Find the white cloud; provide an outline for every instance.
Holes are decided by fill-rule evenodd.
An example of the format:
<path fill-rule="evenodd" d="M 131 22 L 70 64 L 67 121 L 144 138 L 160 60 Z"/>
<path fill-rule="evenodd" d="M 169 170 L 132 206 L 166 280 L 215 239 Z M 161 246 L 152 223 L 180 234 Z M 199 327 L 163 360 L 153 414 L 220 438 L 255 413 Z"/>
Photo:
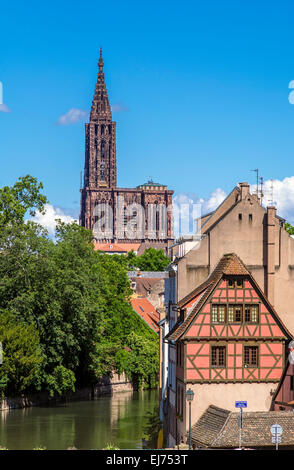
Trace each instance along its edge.
<path fill-rule="evenodd" d="M 200 198 L 196 195 L 192 193 L 178 193 L 173 199 L 174 230 L 175 237 L 182 235 L 195 234 L 196 232 L 195 220 L 208 213 L 215 210 L 223 201 L 227 195 L 221 188 L 217 188 L 210 194 L 208 198 Z"/>
<path fill-rule="evenodd" d="M 0 105 L 0 112 L 2 112 L 9 113 L 10 111 L 10 109 L 3 103 L 1 104 Z"/>
<path fill-rule="evenodd" d="M 123 112 L 128 111 L 128 110 L 127 106 L 122 103 L 119 103 L 111 105 L 111 108 L 112 112 Z"/>
<path fill-rule="evenodd" d="M 276 206 L 278 215 L 284 218 L 291 223 L 294 223 L 294 176 L 284 178 L 283 180 L 273 179 L 275 180 L 268 180 L 264 182 L 263 190 L 264 196 L 262 203 L 265 207 L 272 204 Z M 256 185 L 252 185 L 251 190 L 252 192 L 256 191 Z"/>
<path fill-rule="evenodd" d="M 226 197 L 227 196 L 223 189 L 221 188 L 216 188 L 210 195 L 208 199 L 201 200 L 203 201 L 203 209 L 202 214 L 208 213 L 214 211 L 223 201 Z"/>
<path fill-rule="evenodd" d="M 67 113 L 60 116 L 57 122 L 58 125 L 67 125 L 75 123 L 82 120 L 87 120 L 89 113 L 86 111 L 79 109 L 75 108 L 71 108 Z"/>
<path fill-rule="evenodd" d="M 56 223 L 56 219 L 61 219 L 62 222 L 69 223 L 76 221 L 71 215 L 65 214 L 63 210 L 57 207 L 55 207 L 49 204 L 45 204 L 45 211 L 46 211 L 44 215 L 37 211 L 34 217 L 29 219 L 41 225 L 48 230 L 50 236 L 54 236 L 55 232 Z"/>

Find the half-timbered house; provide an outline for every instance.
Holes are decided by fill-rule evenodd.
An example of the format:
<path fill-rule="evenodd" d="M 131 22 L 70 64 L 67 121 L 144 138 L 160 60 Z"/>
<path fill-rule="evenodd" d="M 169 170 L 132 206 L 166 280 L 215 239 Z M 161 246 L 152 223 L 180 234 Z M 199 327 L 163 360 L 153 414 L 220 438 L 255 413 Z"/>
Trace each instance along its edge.
<path fill-rule="evenodd" d="M 233 411 L 236 400 L 246 400 L 248 404 L 248 411 L 268 411 L 271 405 L 272 397 L 282 376 L 285 364 L 286 347 L 292 336 L 282 322 L 277 313 L 249 271 L 239 257 L 234 254 L 225 254 L 205 281 L 178 303 L 179 316 L 175 325 L 167 336 L 169 343 L 176 351 L 175 383 L 176 387 L 175 413 L 171 413 L 176 421 L 171 425 L 173 435 L 171 440 L 178 442 L 185 440 L 188 424 L 188 410 L 185 397 L 187 389 L 191 388 L 195 393 L 192 405 L 192 423 L 196 422 L 200 416 L 210 404 Z"/>

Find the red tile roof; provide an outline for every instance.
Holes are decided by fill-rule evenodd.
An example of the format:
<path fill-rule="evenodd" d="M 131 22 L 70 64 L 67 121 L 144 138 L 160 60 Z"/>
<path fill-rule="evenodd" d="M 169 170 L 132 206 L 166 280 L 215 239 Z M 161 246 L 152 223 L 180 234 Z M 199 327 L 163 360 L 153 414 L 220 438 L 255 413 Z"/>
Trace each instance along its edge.
<path fill-rule="evenodd" d="M 94 245 L 94 249 L 97 251 L 101 251 L 117 253 L 127 253 L 131 251 L 131 250 L 138 251 L 139 247 L 140 247 L 140 243 L 102 243 L 96 242 Z"/>
<path fill-rule="evenodd" d="M 133 308 L 148 325 L 157 333 L 159 333 L 159 314 L 154 307 L 149 301 L 148 299 L 144 298 L 137 298 L 133 297 L 132 299 L 131 297 L 131 304 Z"/>

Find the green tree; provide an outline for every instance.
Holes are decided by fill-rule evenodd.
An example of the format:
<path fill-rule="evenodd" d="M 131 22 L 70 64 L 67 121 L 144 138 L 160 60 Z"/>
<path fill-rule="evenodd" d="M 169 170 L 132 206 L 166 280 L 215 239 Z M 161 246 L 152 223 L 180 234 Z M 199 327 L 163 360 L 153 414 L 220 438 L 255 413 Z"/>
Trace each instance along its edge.
<path fill-rule="evenodd" d="M 133 331 L 128 335 L 126 343 L 129 351 L 126 351 L 117 353 L 116 357 L 117 367 L 119 371 L 125 371 L 127 376 L 132 378 L 139 390 L 143 385 L 151 388 L 155 386 L 158 372 L 159 356 L 159 341 L 157 336 L 154 332 L 154 338 L 147 338 Z"/>
<path fill-rule="evenodd" d="M 116 360 L 127 353 L 127 360 L 124 364 L 125 370 L 138 381 L 147 383 L 156 375 L 155 358 L 158 347 L 158 337 L 133 310 L 129 302 L 131 291 L 127 273 L 128 261 L 126 256 L 112 256 L 94 251 L 92 232 L 74 223 L 66 225 L 60 221 L 57 225 L 55 243 L 50 239 L 45 229 L 31 221 L 24 222 L 25 212 L 33 213 L 36 206 L 40 211 L 45 201 L 40 193 L 41 186 L 34 178 L 28 177 L 19 184 L 0 192 L 0 218 L 7 223 L 0 223 L 0 311 L 5 312 L 16 330 L 25 331 L 24 339 L 30 337 L 32 342 L 32 356 L 33 383 L 25 370 L 19 367 L 19 376 L 4 368 L 0 377 L 0 387 L 7 393 L 15 393 L 31 389 L 46 389 L 52 394 L 63 394 L 77 386 L 96 382 L 102 375 L 109 374 L 122 365 L 123 360 Z M 20 355 L 26 357 L 19 343 L 14 346 L 20 348 Z M 133 334 L 137 335 L 137 340 L 131 340 Z M 33 331 L 37 335 L 33 343 Z M 6 340 L 7 352 L 10 347 Z"/>
<path fill-rule="evenodd" d="M 294 228 L 291 224 L 286 222 L 285 224 L 285 228 L 287 232 L 291 235 L 294 235 Z"/>
<path fill-rule="evenodd" d="M 40 192 L 43 188 L 43 184 L 37 182 L 37 179 L 29 175 L 22 177 L 20 177 L 16 183 L 11 187 L 7 186 L 0 188 L 0 226 L 12 222 L 23 222 L 25 215 L 28 211 L 31 216 L 35 216 L 35 211 L 38 210 L 42 213 L 44 213 L 44 206 L 48 199 Z"/>
<path fill-rule="evenodd" d="M 0 340 L 3 346 L 3 363 L 0 368 L 0 390 L 2 398 L 4 391 L 10 395 L 34 389 L 36 384 L 36 378 L 38 375 L 44 359 L 41 350 L 38 332 L 32 325 L 27 325 L 22 322 L 16 322 L 12 315 L 5 311 L 1 311 L 0 316 Z"/>
<path fill-rule="evenodd" d="M 60 224 L 58 230 L 58 240 L 56 244 L 47 238 L 43 230 L 34 223 L 15 225 L 11 224 L 2 229 L 0 233 L 0 273 L 1 277 L 0 292 L 0 308 L 5 309 L 11 313 L 17 321 L 22 321 L 35 327 L 39 333 L 42 352 L 46 359 L 39 379 L 40 383 L 47 384 L 47 375 L 52 375 L 56 367 L 61 365 L 75 373 L 82 382 L 87 375 L 91 353 L 95 348 L 95 343 L 100 337 L 103 331 L 101 286 L 104 282 L 96 265 L 97 257 L 89 241 L 89 232 L 74 224 L 67 226 Z"/>
<path fill-rule="evenodd" d="M 142 255 L 138 256 L 136 260 L 132 259 L 132 263 L 136 265 L 140 270 L 147 271 L 164 271 L 169 264 L 170 260 L 164 253 L 162 249 L 159 250 L 152 247 L 146 249 Z"/>
<path fill-rule="evenodd" d="M 75 391 L 75 385 L 76 379 L 74 373 L 70 370 L 61 365 L 59 365 L 54 369 L 52 374 L 46 376 L 46 387 L 51 397 L 57 395 L 61 396 L 66 395 L 66 393 L 71 391 Z"/>

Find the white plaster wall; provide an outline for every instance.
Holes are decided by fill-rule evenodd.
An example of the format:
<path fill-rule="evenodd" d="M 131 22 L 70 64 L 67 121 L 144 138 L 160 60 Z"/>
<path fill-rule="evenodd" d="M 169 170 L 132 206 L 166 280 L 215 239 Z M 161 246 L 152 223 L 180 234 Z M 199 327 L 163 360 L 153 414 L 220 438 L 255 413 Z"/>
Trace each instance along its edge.
<path fill-rule="evenodd" d="M 247 401 L 247 408 L 243 411 L 269 411 L 271 404 L 272 397 L 270 392 L 276 389 L 278 384 L 276 383 L 228 383 L 224 384 L 187 384 L 187 388 L 191 388 L 195 393 L 191 408 L 191 421 L 193 426 L 207 408 L 212 405 L 232 411 L 238 411 L 235 407 L 235 401 Z M 186 430 L 188 430 L 189 416 L 189 407 L 186 405 Z"/>

